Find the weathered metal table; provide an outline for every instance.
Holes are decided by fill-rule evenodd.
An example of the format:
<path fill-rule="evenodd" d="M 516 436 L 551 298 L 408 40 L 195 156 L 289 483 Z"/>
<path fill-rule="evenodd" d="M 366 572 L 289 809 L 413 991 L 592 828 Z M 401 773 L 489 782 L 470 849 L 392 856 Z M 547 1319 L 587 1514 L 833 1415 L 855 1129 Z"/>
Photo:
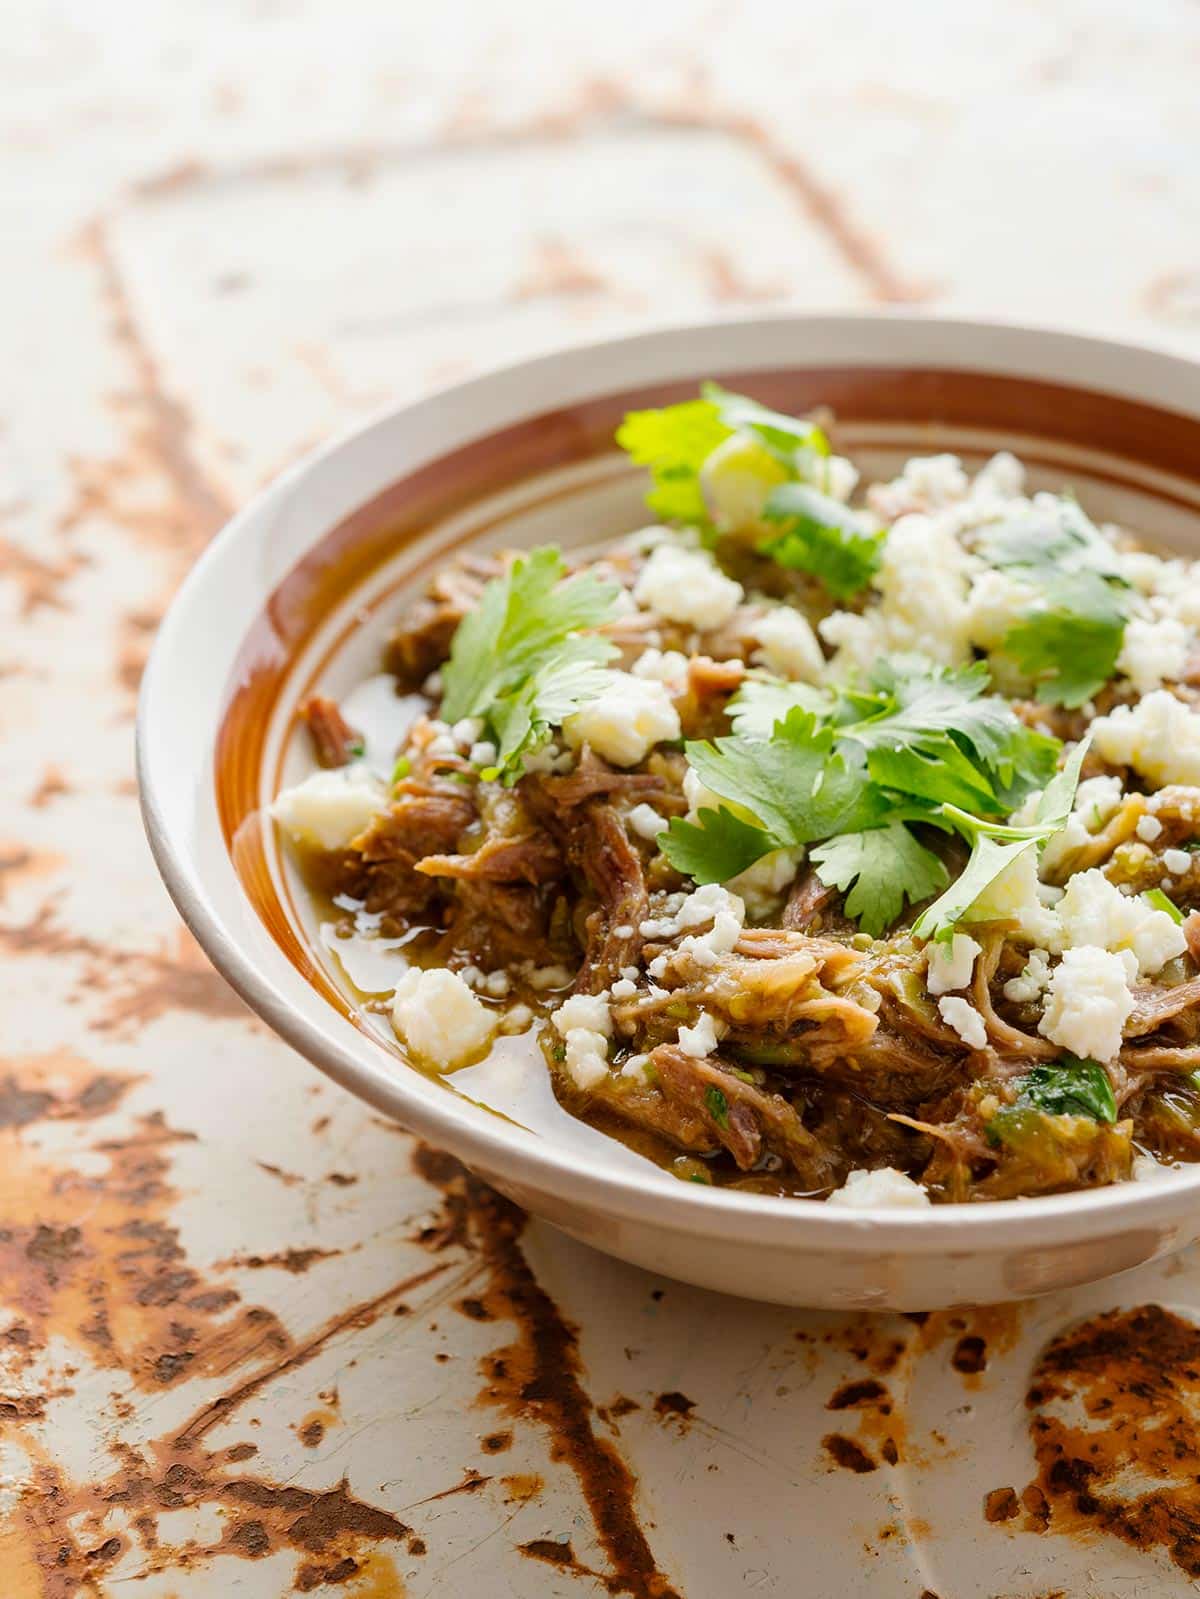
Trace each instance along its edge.
<path fill-rule="evenodd" d="M 730 1595 L 1121 1598 L 1189 1592 L 1200 1569 L 1199 1258 L 1193 1255 L 1066 1297 L 1000 1311 L 875 1320 L 808 1315 L 719 1299 L 621 1267 L 534 1224 L 322 1080 L 246 1013 L 188 940 L 160 889 L 141 836 L 131 771 L 133 695 L 148 643 L 173 587 L 227 512 L 295 454 L 381 403 L 545 345 L 717 307 L 910 303 L 1104 329 L 1200 351 L 1200 13 L 1180 0 L 1124 11 L 1064 0 L 1033 7 L 851 4 L 801 16 L 698 4 L 393 8 L 376 1 L 75 8 L 34 0 L 9 25 L 0 69 L 4 236 L 0 273 L 0 1116 L 0 1592 L 5 1599 L 313 1593 L 342 1596 Z"/>

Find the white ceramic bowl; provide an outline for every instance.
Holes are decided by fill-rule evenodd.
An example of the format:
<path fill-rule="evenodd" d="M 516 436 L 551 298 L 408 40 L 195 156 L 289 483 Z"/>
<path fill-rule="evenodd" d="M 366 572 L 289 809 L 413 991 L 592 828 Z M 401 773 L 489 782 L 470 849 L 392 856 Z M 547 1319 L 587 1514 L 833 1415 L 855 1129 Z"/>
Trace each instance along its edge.
<path fill-rule="evenodd" d="M 218 969 L 272 1027 L 343 1086 L 461 1160 L 520 1204 L 589 1244 L 657 1271 L 733 1293 L 810 1306 L 920 1309 L 1025 1296 L 1128 1269 L 1200 1235 L 1200 1173 L 1049 1198 L 894 1212 L 863 1212 L 682 1184 L 611 1140 L 556 1112 L 540 1071 L 524 1074 L 519 1125 L 410 1067 L 395 1040 L 365 1022 L 346 993 L 259 808 L 308 760 L 293 709 L 316 684 L 339 694 L 375 669 L 387 624 L 451 549 L 468 543 L 590 542 L 643 523 L 639 479 L 611 449 L 611 430 L 626 408 L 683 397 L 709 376 L 791 410 L 831 404 L 843 444 L 876 472 L 918 452 L 949 448 L 975 461 L 1001 445 L 1018 451 L 1045 485 L 1071 481 L 1095 515 L 1119 517 L 1153 539 L 1200 551 L 1200 367 L 1162 353 L 1033 329 L 908 317 L 783 317 L 676 328 L 548 356 L 458 386 L 382 416 L 293 468 L 229 523 L 190 575 L 161 628 L 141 693 L 138 743 L 142 805 L 152 849 L 178 907 Z"/>

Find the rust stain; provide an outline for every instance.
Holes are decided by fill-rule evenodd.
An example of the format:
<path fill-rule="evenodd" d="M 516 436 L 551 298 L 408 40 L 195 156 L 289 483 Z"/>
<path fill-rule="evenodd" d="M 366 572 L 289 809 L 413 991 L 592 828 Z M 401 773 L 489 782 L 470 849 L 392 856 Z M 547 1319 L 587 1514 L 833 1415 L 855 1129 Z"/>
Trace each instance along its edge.
<path fill-rule="evenodd" d="M 216 1263 L 219 1269 L 245 1268 L 254 1270 L 276 1268 L 297 1275 L 307 1272 L 317 1262 L 340 1257 L 345 1251 L 338 1249 L 325 1249 L 310 1247 L 300 1249 L 290 1248 L 264 1255 L 260 1254 L 236 1255 Z"/>
<path fill-rule="evenodd" d="M 80 934 L 61 923 L 55 899 L 50 899 L 23 922 L 0 924 L 0 952 L 15 955 L 74 957 L 81 961 L 77 987 L 80 994 L 109 996 L 106 1006 L 90 1023 L 97 1032 L 123 1034 L 139 1031 L 170 1012 L 183 1011 L 213 1019 L 236 1019 L 255 1029 L 260 1023 L 208 961 L 189 931 L 180 924 L 161 948 L 149 951 L 122 950 Z M 32 857 L 18 851 L 10 864 L 9 878 L 46 871 L 49 857 Z M 4 857 L 0 854 L 0 891 L 4 885 Z"/>
<path fill-rule="evenodd" d="M 64 1053 L 11 1063 L 0 1087 L 0 1299 L 16 1318 L 6 1340 L 8 1359 L 28 1368 L 52 1336 L 83 1352 L 96 1366 L 124 1369 L 136 1383 L 153 1389 L 170 1385 L 186 1371 L 208 1369 L 218 1346 L 224 1358 L 274 1342 L 287 1345 L 287 1335 L 269 1312 L 249 1306 L 228 1317 L 239 1296 L 228 1284 L 207 1279 L 187 1263 L 176 1229 L 167 1220 L 174 1193 L 167 1179 L 169 1146 L 191 1135 L 171 1130 L 158 1115 L 143 1116 L 120 1138 L 92 1137 L 85 1148 L 102 1169 L 37 1149 L 23 1136 L 26 1129 L 49 1120 L 91 1122 L 113 1111 L 133 1081 L 97 1072 L 89 1063 Z"/>
<path fill-rule="evenodd" d="M 986 1520 L 993 1523 L 1012 1520 L 1019 1514 L 1020 1504 L 1015 1490 L 1009 1486 L 990 1491 L 985 1497 L 984 1514 Z"/>
<path fill-rule="evenodd" d="M 1039 1475 L 1022 1496 L 1031 1529 L 1082 1534 L 1108 1533 L 1141 1550 L 1161 1549 L 1190 1579 L 1200 1578 L 1200 1328 L 1161 1306 L 1153 1304 L 1099 1315 L 1066 1330 L 1051 1341 L 1036 1364 L 1026 1400 Z"/>
<path fill-rule="evenodd" d="M 457 1243 L 475 1255 L 487 1275 L 486 1292 L 480 1296 L 494 1318 L 513 1323 L 516 1337 L 484 1358 L 480 1365 L 486 1380 L 480 1401 L 511 1416 L 531 1419 L 549 1431 L 552 1457 L 568 1465 L 576 1477 L 611 1570 L 601 1578 L 610 1593 L 631 1595 L 631 1599 L 680 1599 L 679 1593 L 658 1567 L 637 1513 L 637 1479 L 611 1442 L 598 1436 L 591 1422 L 595 1407 L 586 1390 L 576 1331 L 568 1325 L 531 1270 L 520 1246 L 525 1214 L 474 1177 L 452 1157 L 420 1145 L 413 1156 L 417 1172 L 443 1194 L 443 1217 L 422 1236 L 427 1247 L 438 1249 Z"/>
<path fill-rule="evenodd" d="M 686 1430 L 686 1425 L 691 1419 L 696 1406 L 694 1401 L 678 1391 L 662 1392 L 655 1398 L 653 1408 L 656 1415 L 661 1419 L 671 1419 L 679 1422 L 682 1430 Z"/>
<path fill-rule="evenodd" d="M 837 1466 L 859 1474 L 869 1473 L 878 1469 L 878 1462 L 874 1459 L 853 1439 L 842 1434 L 830 1433 L 822 1439 L 823 1448 Z"/>
<path fill-rule="evenodd" d="M 591 267 L 581 253 L 566 241 L 559 239 L 542 239 L 534 242 L 532 262 L 516 286 L 515 297 L 520 300 L 548 297 L 552 298 L 587 296 L 605 292 L 609 286 L 604 278 Z"/>
<path fill-rule="evenodd" d="M 27 620 L 42 608 L 64 609 L 62 590 L 86 563 L 81 555 L 70 555 L 56 563 L 47 561 L 7 539 L 0 537 L 0 580 L 14 584 L 19 596 L 19 614 Z"/>
<path fill-rule="evenodd" d="M 123 516 L 122 523 L 139 531 L 167 554 L 174 542 L 180 573 L 232 511 L 231 501 L 209 481 L 199 466 L 193 449 L 193 422 L 185 407 L 166 387 L 157 360 L 143 338 L 112 251 L 103 219 L 96 219 L 82 230 L 78 242 L 81 254 L 95 270 L 113 341 L 130 368 L 134 390 L 124 401 L 133 414 L 132 459 L 108 464 L 110 480 L 92 483 L 101 490 L 99 503 L 109 510 L 112 479 L 140 478 L 147 464 L 156 466 L 165 476 L 172 490 L 173 504 L 146 510 L 131 523 Z M 96 509 L 96 500 L 79 508 Z"/>
<path fill-rule="evenodd" d="M 22 1495 L 15 1516 L 0 1533 L 0 1569 L 13 1569 L 19 1560 L 37 1572 L 40 1599 L 74 1599 L 78 1594 L 97 1594 L 96 1572 L 133 1547 L 142 1557 L 134 1579 L 171 1571 L 196 1571 L 228 1557 L 254 1561 L 284 1550 L 297 1556 L 291 1591 L 307 1592 L 323 1585 L 356 1584 L 346 1594 L 390 1599 L 405 1592 L 395 1565 L 377 1545 L 407 1540 L 413 1530 L 388 1511 L 353 1496 L 345 1479 L 324 1491 L 277 1484 L 231 1469 L 230 1452 L 178 1451 L 169 1443 L 153 1442 L 136 1449 L 116 1445 L 121 1464 L 106 1480 L 73 1487 L 50 1462 L 42 1460 Z M 172 1543 L 161 1536 L 160 1515 L 201 1506 L 216 1506 L 223 1518 L 222 1536 L 216 1544 Z"/>
<path fill-rule="evenodd" d="M 72 787 L 61 768 L 54 763 L 47 765 L 29 799 L 30 806 L 35 809 L 43 809 L 56 799 L 72 793 Z"/>
<path fill-rule="evenodd" d="M 858 1415 L 857 1434 L 852 1438 L 843 1433 L 828 1434 L 822 1441 L 825 1450 L 841 1467 L 862 1472 L 875 1469 L 880 1461 L 890 1466 L 895 1465 L 902 1459 L 914 1459 L 908 1445 L 908 1428 L 904 1415 L 898 1410 L 892 1393 L 884 1383 L 873 1377 L 850 1380 L 839 1386 L 826 1403 L 826 1410 L 844 1413 L 852 1411 Z M 873 1351 L 869 1345 L 859 1351 L 867 1362 L 873 1359 Z"/>
<path fill-rule="evenodd" d="M 297 1346 L 271 1311 L 241 1304 L 236 1290 L 192 1266 L 169 1216 L 175 1193 L 169 1181 L 169 1149 L 192 1135 L 171 1129 L 159 1113 L 130 1118 L 121 1104 L 136 1079 L 104 1072 L 64 1052 L 9 1062 L 0 1083 L 0 1296 L 10 1320 L 0 1341 L 6 1391 L 0 1417 L 13 1423 L 6 1442 L 29 1462 L 16 1507 L 0 1530 L 0 1566 L 9 1592 L 59 1599 L 98 1593 L 103 1574 L 134 1551 L 142 1558 L 138 1575 L 203 1567 L 224 1556 L 255 1561 L 283 1549 L 297 1554 L 296 1586 L 356 1582 L 348 1593 L 398 1595 L 404 1592 L 394 1565 L 376 1546 L 412 1532 L 394 1514 L 354 1497 L 345 1481 L 323 1491 L 273 1483 L 243 1470 L 256 1447 L 245 1442 L 211 1451 L 201 1441 L 214 1420 L 226 1417 L 277 1373 L 294 1370 L 342 1327 L 365 1324 L 371 1306 L 358 1306 Z M 157 1392 L 187 1376 L 220 1376 L 251 1364 L 255 1374 L 207 1405 L 178 1431 L 137 1447 L 102 1437 L 118 1465 L 98 1480 L 72 1484 L 27 1424 L 41 1419 L 58 1390 L 46 1391 L 40 1362 L 52 1342 L 83 1354 L 92 1369 L 119 1369 L 141 1387 Z M 200 1505 L 215 1506 L 223 1515 L 222 1537 L 210 1548 L 163 1538 L 159 1514 Z M 74 1153 L 42 1150 L 31 1135 L 51 1122 L 76 1127 Z M 113 1408 L 119 1422 L 131 1412 L 123 1398 Z"/>
<path fill-rule="evenodd" d="M 544 1490 L 544 1480 L 540 1474 L 534 1473 L 505 1475 L 501 1480 L 505 1493 L 505 1497 L 509 1502 L 526 1503 L 538 1497 Z"/>
<path fill-rule="evenodd" d="M 882 1383 L 874 1379 L 863 1379 L 847 1383 L 838 1388 L 827 1402 L 826 1408 L 830 1410 L 859 1409 L 870 1406 L 890 1406 L 890 1397 L 887 1390 Z"/>
<path fill-rule="evenodd" d="M 345 1331 L 368 1327 L 403 1294 L 437 1277 L 448 1268 L 448 1263 L 438 1263 L 393 1285 L 380 1294 L 340 1312 L 277 1360 L 260 1370 L 228 1392 L 217 1396 L 192 1417 L 175 1436 L 176 1446 L 183 1447 L 195 1443 L 277 1377 L 295 1370 L 311 1361 L 328 1343 Z"/>

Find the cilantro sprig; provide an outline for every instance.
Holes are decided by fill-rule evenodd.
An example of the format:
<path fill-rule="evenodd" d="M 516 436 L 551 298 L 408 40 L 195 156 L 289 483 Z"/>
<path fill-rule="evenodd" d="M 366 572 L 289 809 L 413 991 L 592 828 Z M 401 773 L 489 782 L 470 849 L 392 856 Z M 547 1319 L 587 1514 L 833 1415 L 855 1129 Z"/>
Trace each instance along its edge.
<path fill-rule="evenodd" d="M 1086 739 L 1077 744 L 1061 770 L 1046 786 L 1039 800 L 1034 821 L 1027 825 L 1002 824 L 969 814 L 953 805 L 942 806 L 942 817 L 972 844 L 972 853 L 962 873 L 936 902 L 925 909 L 911 930 L 917 938 L 949 940 L 956 926 L 989 886 L 1022 855 L 1043 845 L 1065 825 L 1073 806 L 1080 770 L 1089 745 Z"/>
<path fill-rule="evenodd" d="M 616 433 L 616 441 L 637 464 L 649 467 L 654 485 L 645 500 L 648 507 L 665 520 L 705 527 L 708 523 L 708 510 L 700 482 L 700 471 L 715 449 L 736 432 L 749 433 L 778 463 L 794 473 L 798 451 L 826 457 L 831 449 L 823 431 L 811 421 L 789 417 L 711 382 L 701 386 L 702 399 L 627 414 Z"/>
<path fill-rule="evenodd" d="M 1018 799 L 1048 781 L 1059 745 L 1025 728 L 1002 700 L 984 696 L 986 668 L 954 672 L 911 656 L 879 667 L 867 689 L 835 696 L 760 679 L 750 680 L 730 706 L 734 736 L 687 745 L 687 757 L 700 779 L 722 803 L 700 810 L 695 821 L 672 820 L 663 849 L 675 867 L 702 882 L 726 881 L 774 849 L 807 845 L 821 880 L 848 893 L 846 909 L 874 936 L 897 918 L 906 903 L 917 904 L 947 884 L 947 872 L 940 858 L 912 828 L 921 824 L 962 833 L 971 840 L 981 828 L 991 849 L 990 831 Z"/>
<path fill-rule="evenodd" d="M 1030 585 L 1029 609 L 1009 628 L 1001 647 L 1023 674 L 1034 681 L 1037 700 L 1073 708 L 1085 703 L 1114 675 L 1130 610 L 1130 589 L 1118 570 L 1111 546 L 1073 499 L 1063 497 L 1052 507 L 1040 507 L 991 527 L 980 539 L 979 553 L 991 565 Z"/>
<path fill-rule="evenodd" d="M 444 695 L 441 714 L 448 721 L 480 716 L 498 744 L 497 764 L 484 775 L 512 781 L 521 773 L 523 757 L 543 742 L 547 732 L 600 692 L 606 680 L 603 666 L 619 652 L 609 641 L 591 631 L 613 617 L 619 587 L 586 573 L 568 578 L 566 565 L 557 546 L 542 546 L 514 560 L 506 572 L 486 584 L 477 607 L 462 620 L 453 639 L 450 658 L 443 669 Z"/>
<path fill-rule="evenodd" d="M 878 569 L 887 530 L 871 526 L 863 516 L 806 483 L 792 482 L 778 485 L 769 494 L 762 515 L 780 527 L 779 533 L 759 544 L 759 550 L 785 568 L 806 571 L 820 578 L 833 596 L 844 600 L 864 589 Z"/>

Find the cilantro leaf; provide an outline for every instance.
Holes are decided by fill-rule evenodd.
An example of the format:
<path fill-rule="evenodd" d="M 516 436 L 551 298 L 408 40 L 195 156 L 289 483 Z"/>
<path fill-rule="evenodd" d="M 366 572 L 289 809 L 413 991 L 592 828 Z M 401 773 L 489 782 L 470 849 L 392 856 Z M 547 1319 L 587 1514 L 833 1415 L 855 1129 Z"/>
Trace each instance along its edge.
<path fill-rule="evenodd" d="M 835 752 L 833 729 L 820 725 L 813 714 L 797 707 L 776 727 L 768 743 L 734 737 L 687 745 L 687 758 L 706 787 L 750 813 L 782 846 L 798 846 L 829 835 L 865 826 L 879 819 L 878 802 L 870 795 L 862 763 L 848 764 L 843 752 Z"/>
<path fill-rule="evenodd" d="M 835 597 L 846 600 L 864 588 L 877 570 L 886 531 L 872 529 L 860 514 L 805 483 L 784 483 L 771 490 L 762 513 L 767 520 L 781 524 L 779 533 L 760 544 L 759 550 L 785 568 L 807 571 L 820 578 Z"/>
<path fill-rule="evenodd" d="M 645 504 L 665 521 L 706 524 L 708 514 L 698 475 L 708 456 L 732 433 L 733 427 L 722 421 L 717 407 L 709 398 L 686 402 L 661 409 L 638 411 L 627 414 L 616 433 L 616 442 L 637 464 L 649 467 L 654 484 Z"/>
<path fill-rule="evenodd" d="M 1022 725 L 1006 701 L 984 693 L 990 679 L 984 662 L 959 671 L 933 665 L 922 657 L 900 656 L 875 667 L 869 690 L 846 695 L 840 715 L 857 718 L 841 724 L 839 734 L 867 749 L 870 774 L 878 784 L 937 803 L 950 803 L 974 811 L 1005 813 L 1053 773 L 1059 743 Z"/>
<path fill-rule="evenodd" d="M 1075 707 L 1085 703 L 1114 675 L 1129 611 L 1129 587 L 1119 573 L 1112 547 L 1073 500 L 1061 497 L 1052 507 L 1041 507 L 993 526 L 980 536 L 979 551 L 991 565 L 1013 572 L 1036 591 L 1027 613 L 1011 626 L 1001 647 L 1023 673 L 1035 681 L 1035 694 L 1040 702 Z"/>
<path fill-rule="evenodd" d="M 712 383 L 702 385 L 702 398 L 662 408 L 628 413 L 617 430 L 616 441 L 636 464 L 649 467 L 654 485 L 645 502 L 662 520 L 708 527 L 708 509 L 700 483 L 700 470 L 714 450 L 735 432 L 752 435 L 794 476 L 798 468 L 798 451 L 824 458 L 830 454 L 829 442 L 821 428 L 809 420 L 790 417 Z"/>
<path fill-rule="evenodd" d="M 1086 738 L 1075 747 L 1063 768 L 1047 786 L 1040 799 L 1034 823 L 1029 826 L 1004 825 L 973 816 L 952 805 L 943 805 L 941 815 L 972 842 L 972 853 L 962 873 L 932 906 L 927 907 L 912 928 L 913 935 L 922 939 L 946 939 L 989 885 L 1020 856 L 1039 847 L 1064 826 L 1071 811 L 1082 763 L 1089 747 Z"/>
<path fill-rule="evenodd" d="M 850 765 L 834 747 L 833 730 L 797 706 L 776 726 L 769 741 L 736 737 L 687 744 L 687 759 L 703 783 L 729 805 L 700 811 L 696 823 L 673 818 L 660 847 L 674 866 L 701 882 L 724 882 L 775 849 L 802 845 L 823 838 L 880 824 L 887 802 L 869 783 L 861 759 Z"/>
<path fill-rule="evenodd" d="M 515 691 L 492 702 L 486 718 L 499 743 L 496 763 L 482 773 L 487 780 L 516 778 L 521 772 L 523 756 L 543 743 L 550 730 L 602 692 L 610 677 L 603 665 L 613 654 L 606 641 L 593 635 L 569 638 Z"/>
<path fill-rule="evenodd" d="M 745 738 L 769 739 L 776 724 L 786 719 L 790 711 L 798 706 L 820 717 L 828 716 L 835 706 L 832 696 L 825 691 L 807 684 L 766 677 L 747 677 L 727 708 L 735 734 Z"/>
<path fill-rule="evenodd" d="M 696 823 L 673 817 L 662 846 L 667 857 L 676 868 L 700 883 L 723 883 L 739 875 L 765 854 L 779 846 L 767 830 L 741 818 L 723 805 L 718 809 L 700 808 Z"/>
<path fill-rule="evenodd" d="M 990 565 L 1003 569 L 1020 569 L 1051 575 L 1064 571 L 1094 573 L 1122 584 L 1112 547 L 1071 496 L 1061 496 L 1051 505 L 1041 505 L 988 526 L 979 536 L 979 552 Z"/>
<path fill-rule="evenodd" d="M 854 884 L 845 902 L 846 914 L 857 919 L 865 932 L 875 937 L 898 918 L 906 902 L 916 903 L 945 886 L 947 879 L 946 867 L 934 853 L 921 844 L 903 822 L 892 821 L 882 828 L 844 834 L 813 847 L 810 853 L 822 882 L 843 891 Z"/>
<path fill-rule="evenodd" d="M 450 722 L 477 715 L 486 721 L 499 745 L 499 768 L 510 778 L 519 771 L 519 756 L 603 687 L 599 667 L 619 652 L 608 640 L 580 630 L 595 628 L 612 616 L 619 588 L 587 573 L 566 579 L 566 566 L 557 547 L 543 546 L 515 559 L 507 571 L 484 586 L 479 605 L 462 620 L 453 638 L 450 659 L 443 668 L 444 696 L 441 714 Z"/>
<path fill-rule="evenodd" d="M 1116 1123 L 1117 1106 L 1110 1078 L 1103 1066 L 1094 1060 L 1067 1056 L 1062 1061 L 1033 1067 L 1018 1083 L 1018 1103 L 1031 1105 L 1049 1114 L 1086 1116 L 1099 1122 Z"/>
<path fill-rule="evenodd" d="M 821 428 L 810 420 L 791 417 L 766 407 L 751 398 L 726 390 L 714 382 L 707 382 L 700 387 L 703 398 L 714 406 L 719 420 L 732 431 L 741 430 L 751 432 L 776 453 L 789 462 L 797 449 L 811 450 L 824 457 L 830 454 L 829 441 Z"/>
<path fill-rule="evenodd" d="M 1115 673 L 1123 639 L 1128 608 L 1122 595 L 1095 573 L 1065 573 L 1043 580 L 1030 611 L 1010 628 L 1003 641 L 1003 648 L 1024 675 L 1035 680 L 1035 697 L 1041 702 L 1075 708 L 1092 698 Z"/>

